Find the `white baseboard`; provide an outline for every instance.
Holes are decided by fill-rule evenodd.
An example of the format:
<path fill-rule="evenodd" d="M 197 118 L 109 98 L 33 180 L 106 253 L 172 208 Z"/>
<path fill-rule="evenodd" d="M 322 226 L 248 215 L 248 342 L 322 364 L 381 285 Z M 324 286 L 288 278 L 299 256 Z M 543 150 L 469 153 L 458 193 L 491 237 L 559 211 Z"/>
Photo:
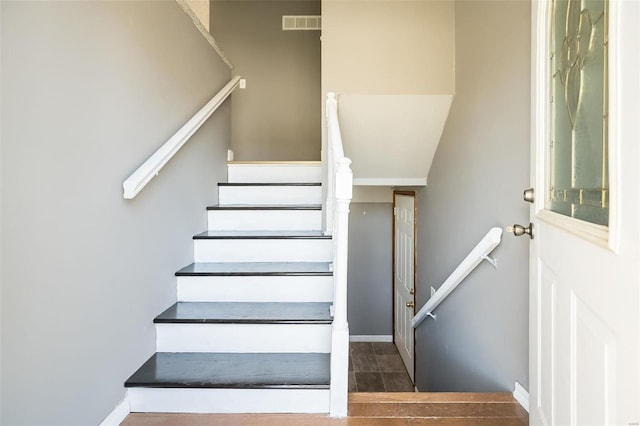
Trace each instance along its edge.
<path fill-rule="evenodd" d="M 516 381 L 513 393 L 513 395 L 516 400 L 528 413 L 529 411 L 529 394 L 527 390 L 521 385 Z"/>
<path fill-rule="evenodd" d="M 114 409 L 100 424 L 99 426 L 119 426 L 130 413 L 130 406 L 128 398 L 128 394 L 125 393 L 125 397 Z"/>
<path fill-rule="evenodd" d="M 350 335 L 349 340 L 351 342 L 393 342 L 393 335 Z"/>

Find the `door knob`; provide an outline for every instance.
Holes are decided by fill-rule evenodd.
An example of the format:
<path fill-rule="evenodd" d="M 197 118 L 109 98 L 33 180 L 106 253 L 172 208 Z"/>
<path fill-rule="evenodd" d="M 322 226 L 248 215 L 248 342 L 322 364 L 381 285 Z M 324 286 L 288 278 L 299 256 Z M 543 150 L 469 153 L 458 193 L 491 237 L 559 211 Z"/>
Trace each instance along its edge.
<path fill-rule="evenodd" d="M 533 232 L 533 225 L 531 222 L 527 227 L 517 224 L 515 224 L 506 228 L 507 232 L 513 233 L 516 236 L 521 236 L 525 234 L 529 235 L 530 239 L 534 239 Z"/>
<path fill-rule="evenodd" d="M 525 190 L 524 189 L 523 196 L 524 201 L 531 203 L 533 203 L 535 199 L 535 195 L 534 188 L 529 188 Z"/>
<path fill-rule="evenodd" d="M 413 308 L 414 306 L 414 302 L 412 301 L 408 302 L 406 302 L 406 307 L 409 308 Z"/>

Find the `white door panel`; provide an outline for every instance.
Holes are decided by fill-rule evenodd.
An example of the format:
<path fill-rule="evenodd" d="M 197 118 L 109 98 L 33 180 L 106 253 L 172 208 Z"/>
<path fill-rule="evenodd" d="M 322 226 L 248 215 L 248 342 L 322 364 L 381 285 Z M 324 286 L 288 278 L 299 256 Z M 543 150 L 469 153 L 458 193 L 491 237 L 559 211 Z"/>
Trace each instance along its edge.
<path fill-rule="evenodd" d="M 394 310 L 395 314 L 394 323 L 394 340 L 412 381 L 414 381 L 414 330 L 411 321 L 415 313 L 415 303 L 414 296 L 415 276 L 414 272 L 415 256 L 414 250 L 415 246 L 415 224 L 414 220 L 415 196 L 394 193 L 394 297 L 395 303 Z"/>

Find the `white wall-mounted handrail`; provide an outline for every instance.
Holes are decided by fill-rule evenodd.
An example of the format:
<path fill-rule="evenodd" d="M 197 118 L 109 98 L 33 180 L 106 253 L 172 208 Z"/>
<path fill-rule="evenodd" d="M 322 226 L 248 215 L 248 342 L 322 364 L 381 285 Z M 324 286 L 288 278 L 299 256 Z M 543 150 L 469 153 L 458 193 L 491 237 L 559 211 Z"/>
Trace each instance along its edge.
<path fill-rule="evenodd" d="M 207 120 L 227 98 L 239 84 L 241 76 L 235 76 L 185 124 L 168 140 L 156 151 L 132 174 L 123 182 L 123 187 L 124 191 L 123 196 L 126 199 L 133 199 L 163 167 Z"/>
<path fill-rule="evenodd" d="M 330 390 L 330 416 L 335 417 L 346 417 L 348 395 L 349 333 L 347 316 L 348 223 L 349 207 L 352 197 L 353 176 L 350 166 L 351 160 L 345 157 L 343 149 L 337 110 L 337 101 L 335 93 L 329 93 L 326 105 L 327 139 L 326 178 L 327 186 L 327 198 L 325 204 L 325 232 L 332 235 L 333 245 L 333 270 L 334 286 Z"/>
<path fill-rule="evenodd" d="M 487 260 L 496 267 L 497 265 L 495 260 L 488 257 L 489 253 L 501 243 L 502 229 L 494 226 L 465 258 L 419 311 L 412 320 L 412 327 L 417 327 L 426 317 L 430 316 L 434 318 L 433 312 L 446 297 L 484 260 Z"/>

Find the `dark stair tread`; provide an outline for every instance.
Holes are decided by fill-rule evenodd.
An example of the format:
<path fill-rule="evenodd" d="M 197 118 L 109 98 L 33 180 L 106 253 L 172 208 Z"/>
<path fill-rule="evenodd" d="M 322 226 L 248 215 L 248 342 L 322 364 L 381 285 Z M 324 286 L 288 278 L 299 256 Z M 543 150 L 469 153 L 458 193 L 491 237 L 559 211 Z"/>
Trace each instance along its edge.
<path fill-rule="evenodd" d="M 193 239 L 331 239 L 331 235 L 326 235 L 321 231 L 246 231 L 220 231 L 208 230 L 194 236 Z"/>
<path fill-rule="evenodd" d="M 280 186 L 321 186 L 321 182 L 272 182 L 274 183 L 266 182 L 244 182 L 234 183 L 224 182 L 220 182 L 217 186 L 235 186 L 239 187 L 258 186 L 262 187 L 273 186 L 271 187 Z"/>
<path fill-rule="evenodd" d="M 154 319 L 154 323 L 203 323 L 212 324 L 217 323 L 236 324 L 240 323 L 263 324 L 330 324 L 332 320 L 330 314 L 331 303 L 325 302 L 306 302 L 302 303 L 264 302 L 177 302 Z"/>
<path fill-rule="evenodd" d="M 206 210 L 321 210 L 321 204 L 304 204 L 298 205 L 290 204 L 285 204 L 259 205 L 253 204 L 231 204 L 227 205 L 220 205 L 208 206 Z"/>
<path fill-rule="evenodd" d="M 329 276 L 333 275 L 330 262 L 201 262 L 199 263 L 193 263 L 176 272 L 175 276 Z"/>
<path fill-rule="evenodd" d="M 125 383 L 125 387 L 184 388 L 209 388 L 280 389 L 284 388 L 295 389 L 329 389 L 330 354 L 321 353 L 160 353 L 155 354 L 138 369 Z"/>

